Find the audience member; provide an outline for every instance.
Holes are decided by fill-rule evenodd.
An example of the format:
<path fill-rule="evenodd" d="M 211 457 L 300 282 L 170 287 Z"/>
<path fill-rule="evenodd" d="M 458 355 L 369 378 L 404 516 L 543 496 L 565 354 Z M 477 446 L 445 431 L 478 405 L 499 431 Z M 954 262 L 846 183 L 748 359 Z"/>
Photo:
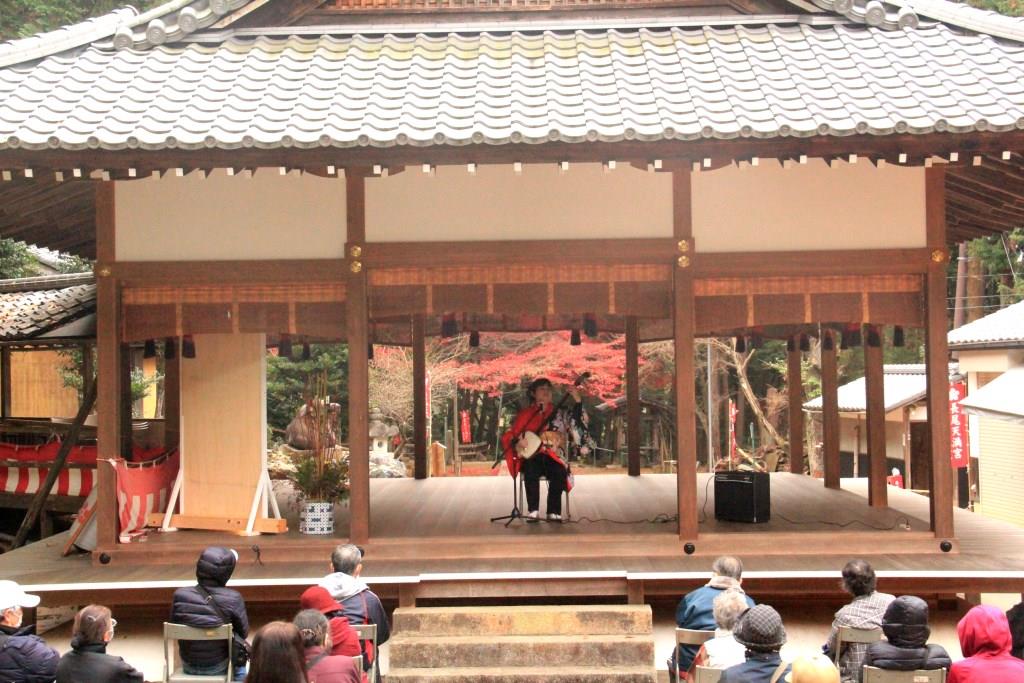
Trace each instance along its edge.
<path fill-rule="evenodd" d="M 712 566 L 712 577 L 706 585 L 692 591 L 682 598 L 676 610 L 676 627 L 695 630 L 712 630 L 716 628 L 716 622 L 713 611 L 713 604 L 716 597 L 729 588 L 741 590 L 743 565 L 739 558 L 724 556 L 716 559 Z M 689 669 L 698 651 L 698 647 L 685 645 L 681 645 L 673 656 L 678 657 L 680 670 L 685 671 Z M 668 665 L 670 671 L 674 671 L 675 662 L 670 658 Z M 747 596 L 746 601 L 751 608 L 755 603 Z"/>
<path fill-rule="evenodd" d="M 826 654 L 834 656 L 839 628 L 844 626 L 861 629 L 880 628 L 885 610 L 894 599 L 893 595 L 876 591 L 877 580 L 875 573 L 870 564 L 860 559 L 848 562 L 842 572 L 842 587 L 853 596 L 853 600 L 836 612 L 835 617 L 829 637 L 824 649 Z M 867 651 L 867 645 L 862 643 L 843 643 L 838 660 L 842 683 L 860 683 L 862 676 L 862 669 Z"/>
<path fill-rule="evenodd" d="M 307 676 L 302 639 L 298 629 L 294 624 L 281 621 L 273 621 L 258 630 L 254 637 L 249 672 L 245 679 L 246 683 L 310 683 Z"/>
<path fill-rule="evenodd" d="M 780 650 L 786 641 L 786 635 L 780 615 L 775 609 L 767 605 L 758 605 L 747 610 L 740 618 L 734 629 L 734 638 L 746 648 L 746 662 L 725 669 L 720 678 L 720 683 L 778 683 L 789 670 L 789 665 L 781 659 Z"/>
<path fill-rule="evenodd" d="M 233 646 L 234 680 L 242 680 L 245 676 L 245 657 L 241 642 L 248 636 L 249 624 L 245 604 L 239 592 L 225 587 L 235 568 L 238 557 L 236 551 L 221 547 L 210 547 L 203 551 L 197 563 L 196 574 L 198 585 L 177 589 L 173 595 L 170 618 L 170 622 L 201 628 L 209 628 L 231 623 L 237 643 Z M 191 675 L 224 675 L 228 669 L 228 645 L 223 641 L 181 641 L 179 647 L 184 673 Z"/>
<path fill-rule="evenodd" d="M 813 655 L 801 657 L 794 661 L 791 666 L 791 673 L 785 677 L 785 683 L 840 683 L 840 675 L 839 671 L 829 658 L 823 654 L 819 653 Z"/>
<path fill-rule="evenodd" d="M 71 643 L 72 650 L 61 657 L 57 670 L 56 683 L 143 683 L 144 675 L 127 663 L 123 658 L 106 653 L 107 645 L 113 640 L 116 624 L 108 607 L 97 605 L 89 605 L 78 612 L 74 621 Z"/>
<path fill-rule="evenodd" d="M 302 610 L 311 609 L 319 611 L 329 620 L 330 636 L 332 644 L 330 655 L 358 656 L 362 653 L 358 635 L 344 615 L 342 607 L 322 586 L 313 586 L 306 590 L 300 597 L 300 605 Z"/>
<path fill-rule="evenodd" d="M 51 683 L 55 678 L 60 657 L 59 653 L 34 634 L 34 625 L 23 626 L 23 608 L 35 608 L 41 600 L 37 595 L 26 594 L 16 582 L 8 580 L 0 580 L 0 681 L 7 683 Z"/>
<path fill-rule="evenodd" d="M 883 616 L 882 627 L 886 640 L 871 644 L 868 648 L 864 663 L 877 668 L 902 671 L 948 669 L 951 663 L 950 658 L 945 649 L 937 644 L 926 644 L 930 634 L 928 623 L 928 605 L 923 599 L 913 596 L 900 596 L 890 603 Z"/>
<path fill-rule="evenodd" d="M 390 629 L 387 615 L 379 599 L 359 577 L 363 568 L 362 561 L 362 551 L 354 544 L 337 545 L 331 556 L 332 573 L 324 577 L 318 584 L 329 592 L 332 597 L 342 605 L 343 614 L 351 625 L 372 624 L 377 625 L 377 642 L 378 646 L 387 642 L 390 636 Z M 369 643 L 363 641 L 365 645 L 364 653 L 364 669 L 369 670 L 377 655 Z"/>
<path fill-rule="evenodd" d="M 694 660 L 694 667 L 699 666 L 720 669 L 725 669 L 745 661 L 745 647 L 736 640 L 733 633 L 734 626 L 742 614 L 749 608 L 747 596 L 737 588 L 730 588 L 720 593 L 713 601 L 713 614 L 716 622 L 715 637 L 707 641 L 701 648 Z"/>
<path fill-rule="evenodd" d="M 957 630 L 962 652 L 966 658 L 952 664 L 946 683 L 996 683 L 1024 681 L 1024 662 L 1011 654 L 1011 635 L 1006 615 L 1000 609 L 990 606 L 980 605 L 971 609 L 958 623 Z"/>
<path fill-rule="evenodd" d="M 1011 654 L 1020 659 L 1024 659 L 1024 602 L 1021 602 L 1010 609 L 1006 614 L 1011 632 L 1012 642 Z"/>
<path fill-rule="evenodd" d="M 331 644 L 328 619 L 317 609 L 307 609 L 297 613 L 293 623 L 299 630 L 304 650 L 304 659 L 309 683 L 360 683 L 363 674 L 352 657 L 346 656 L 331 655 Z"/>

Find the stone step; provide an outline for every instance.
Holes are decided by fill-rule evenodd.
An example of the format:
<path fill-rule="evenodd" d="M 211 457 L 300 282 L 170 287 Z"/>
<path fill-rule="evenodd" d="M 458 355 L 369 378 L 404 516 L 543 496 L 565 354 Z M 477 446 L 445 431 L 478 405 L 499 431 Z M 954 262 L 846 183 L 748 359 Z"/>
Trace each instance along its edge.
<path fill-rule="evenodd" d="M 391 668 L 509 667 L 572 666 L 654 666 L 654 643 L 651 635 L 587 635 L 441 636 L 411 635 L 400 633 L 389 640 L 389 656 Z"/>
<path fill-rule="evenodd" d="M 537 667 L 498 668 L 494 667 L 464 668 L 392 669 L 386 677 L 386 683 L 657 683 L 657 677 L 652 667 L 554 667 Z"/>
<path fill-rule="evenodd" d="M 456 636 L 465 635 L 541 635 L 545 634 L 574 635 L 628 634 L 635 635 L 650 634 L 653 630 L 651 608 L 644 605 L 539 606 L 399 608 L 395 610 L 393 620 L 395 633 Z"/>

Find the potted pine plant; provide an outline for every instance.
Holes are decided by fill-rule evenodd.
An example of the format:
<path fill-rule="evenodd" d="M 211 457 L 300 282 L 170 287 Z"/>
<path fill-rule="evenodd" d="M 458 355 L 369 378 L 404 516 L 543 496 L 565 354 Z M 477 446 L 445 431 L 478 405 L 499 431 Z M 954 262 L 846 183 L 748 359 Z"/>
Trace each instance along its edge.
<path fill-rule="evenodd" d="M 324 369 L 311 375 L 307 383 L 306 398 L 301 417 L 309 437 L 310 448 L 295 464 L 295 470 L 289 477 L 299 494 L 301 504 L 299 529 L 302 534 L 329 535 L 334 533 L 334 513 L 336 504 L 346 499 L 349 491 L 349 471 L 347 459 L 341 458 L 341 450 L 337 446 L 330 401 L 327 388 L 327 374 Z"/>

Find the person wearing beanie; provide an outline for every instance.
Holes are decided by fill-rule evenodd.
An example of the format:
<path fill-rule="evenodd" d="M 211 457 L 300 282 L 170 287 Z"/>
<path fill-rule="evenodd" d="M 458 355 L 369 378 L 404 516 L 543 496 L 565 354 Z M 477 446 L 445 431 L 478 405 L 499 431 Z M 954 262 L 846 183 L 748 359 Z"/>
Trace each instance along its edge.
<path fill-rule="evenodd" d="M 943 646 L 926 643 L 931 632 L 928 623 L 928 605 L 923 599 L 913 596 L 900 596 L 893 601 L 885 611 L 882 621 L 882 628 L 887 640 L 872 643 L 868 648 L 864 664 L 882 669 L 905 671 L 943 669 L 948 669 L 951 664 L 950 658 Z"/>
<path fill-rule="evenodd" d="M 196 567 L 197 585 L 176 589 L 172 599 L 170 622 L 200 628 L 209 628 L 231 623 L 234 635 L 243 640 L 248 636 L 249 624 L 245 603 L 240 593 L 226 586 L 235 568 L 238 557 L 236 550 L 220 547 L 208 547 L 201 554 Z M 180 641 L 179 647 L 184 673 L 191 675 L 224 675 L 228 669 L 228 647 L 226 641 Z M 233 668 L 234 680 L 244 680 L 246 668 L 236 663 Z M 235 644 L 236 656 L 240 644 Z"/>
<path fill-rule="evenodd" d="M 786 641 L 786 634 L 781 617 L 775 609 L 767 605 L 758 605 L 746 611 L 735 626 L 733 633 L 735 640 L 746 648 L 746 661 L 724 670 L 720 678 L 720 683 L 779 683 L 790 670 L 789 665 L 781 659 L 780 650 Z"/>
<path fill-rule="evenodd" d="M 25 593 L 15 581 L 0 580 L 0 681 L 7 683 L 49 683 L 55 679 L 60 654 L 35 635 L 34 625 L 23 626 L 23 608 L 35 608 L 40 602 L 39 596 Z"/>
<path fill-rule="evenodd" d="M 320 586 L 313 586 L 304 591 L 300 597 L 300 605 L 302 610 L 313 609 L 321 613 L 328 619 L 330 640 L 332 644 L 330 654 L 336 656 L 340 655 L 354 657 L 362 654 L 360 642 L 357 633 L 344 615 L 342 605 L 335 600 L 326 589 Z"/>

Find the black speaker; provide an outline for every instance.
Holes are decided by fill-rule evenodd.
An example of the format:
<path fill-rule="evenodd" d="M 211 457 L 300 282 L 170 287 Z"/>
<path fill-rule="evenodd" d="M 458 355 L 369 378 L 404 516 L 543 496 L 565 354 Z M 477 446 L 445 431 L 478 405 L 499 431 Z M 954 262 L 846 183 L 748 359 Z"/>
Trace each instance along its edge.
<path fill-rule="evenodd" d="M 762 523 L 770 520 L 770 478 L 767 472 L 736 471 L 732 472 L 716 472 L 714 476 L 715 514 L 716 520 L 752 523 Z"/>

